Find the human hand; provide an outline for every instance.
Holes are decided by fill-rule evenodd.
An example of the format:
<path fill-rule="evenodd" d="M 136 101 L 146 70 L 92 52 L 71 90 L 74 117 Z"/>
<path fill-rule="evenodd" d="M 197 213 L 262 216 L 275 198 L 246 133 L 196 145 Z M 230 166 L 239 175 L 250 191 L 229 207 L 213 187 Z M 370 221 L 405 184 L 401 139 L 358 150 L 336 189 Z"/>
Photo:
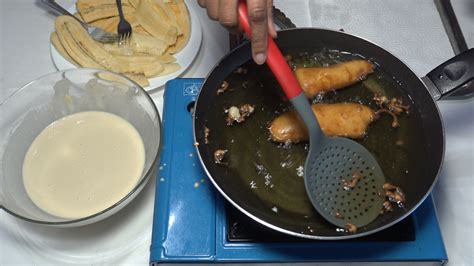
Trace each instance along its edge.
<path fill-rule="evenodd" d="M 267 53 L 267 39 L 269 33 L 274 39 L 276 36 L 276 31 L 273 22 L 272 8 L 273 0 L 246 0 L 247 4 L 249 19 L 252 35 L 251 40 L 252 54 L 254 61 L 258 64 L 262 64 L 266 61 Z M 204 8 L 206 8 L 208 16 L 213 20 L 218 21 L 232 33 L 236 33 L 241 31 L 239 26 L 238 11 L 238 4 L 239 0 L 198 0 L 199 5 Z"/>

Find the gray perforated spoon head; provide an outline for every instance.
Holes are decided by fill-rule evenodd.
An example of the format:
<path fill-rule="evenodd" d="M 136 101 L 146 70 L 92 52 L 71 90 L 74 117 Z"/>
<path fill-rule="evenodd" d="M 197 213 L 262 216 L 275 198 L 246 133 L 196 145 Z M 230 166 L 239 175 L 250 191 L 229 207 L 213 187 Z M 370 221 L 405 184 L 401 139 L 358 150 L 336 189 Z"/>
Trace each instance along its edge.
<path fill-rule="evenodd" d="M 383 190 L 385 179 L 382 170 L 373 156 L 361 145 L 354 141 L 343 138 L 330 138 L 325 137 L 317 145 L 306 160 L 304 177 L 306 189 L 314 208 L 328 221 L 340 227 L 346 227 L 348 223 L 358 227 L 365 226 L 377 218 L 381 211 L 385 197 Z"/>
<path fill-rule="evenodd" d="M 331 138 L 324 135 L 308 102 L 305 97 L 295 97 L 291 101 L 307 127 L 310 139 L 310 145 L 305 165 L 304 176 L 306 190 L 313 206 L 327 221 L 339 227 L 346 228 L 349 224 L 359 227 L 365 226 L 376 219 L 382 209 L 385 198 L 383 187 L 385 180 L 382 170 L 374 157 L 364 146 L 352 140 L 345 138 Z"/>

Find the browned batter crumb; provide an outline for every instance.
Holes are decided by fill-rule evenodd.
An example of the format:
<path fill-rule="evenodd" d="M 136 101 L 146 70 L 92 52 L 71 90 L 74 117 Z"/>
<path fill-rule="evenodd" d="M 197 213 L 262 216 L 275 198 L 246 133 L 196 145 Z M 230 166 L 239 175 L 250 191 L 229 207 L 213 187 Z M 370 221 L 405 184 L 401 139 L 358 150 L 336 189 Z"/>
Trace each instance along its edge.
<path fill-rule="evenodd" d="M 214 154 L 215 163 L 218 164 L 227 164 L 222 162 L 225 156 L 228 151 L 229 150 L 225 150 L 219 149 L 215 151 Z"/>
<path fill-rule="evenodd" d="M 344 179 L 342 180 L 343 184 L 343 189 L 347 191 L 348 190 L 350 190 L 356 187 L 356 186 L 362 177 L 360 173 L 358 172 L 354 172 L 352 175 L 352 179 L 349 181 L 348 181 Z"/>
<path fill-rule="evenodd" d="M 245 121 L 247 117 L 249 117 L 255 110 L 255 105 L 245 104 L 239 108 L 235 106 L 231 106 L 230 108 L 225 110 L 225 113 L 227 113 L 226 123 L 229 127 L 230 126 L 234 124 L 234 122 L 241 123 Z"/>
<path fill-rule="evenodd" d="M 240 112 L 243 117 L 247 117 L 255 111 L 255 106 L 253 105 L 247 104 L 245 104 L 240 107 Z"/>
<path fill-rule="evenodd" d="M 350 234 L 355 234 L 357 231 L 357 227 L 354 225 L 350 223 L 347 223 L 345 227 L 346 231 Z"/>
<path fill-rule="evenodd" d="M 390 202 L 399 203 L 403 203 L 405 200 L 405 195 L 402 193 L 398 191 L 386 191 L 385 194 L 389 200 Z"/>
<path fill-rule="evenodd" d="M 210 133 L 210 129 L 206 127 L 204 127 L 204 142 L 205 144 L 209 144 L 209 142 L 208 138 Z"/>
<path fill-rule="evenodd" d="M 378 115 L 381 113 L 386 113 L 391 115 L 393 119 L 392 126 L 393 127 L 395 128 L 400 126 L 397 117 L 398 116 L 404 113 L 408 115 L 409 115 L 409 110 L 410 106 L 406 105 L 404 105 L 402 99 L 400 98 L 395 98 L 389 99 L 384 95 L 380 93 L 375 93 L 373 99 L 380 109 L 375 113 Z"/>
<path fill-rule="evenodd" d="M 400 126 L 397 116 L 392 112 L 386 109 L 380 109 L 378 110 L 374 113 L 378 116 L 382 113 L 386 113 L 392 116 L 393 121 L 392 122 L 391 126 L 394 128 L 396 128 Z"/>
<path fill-rule="evenodd" d="M 382 215 L 385 213 L 394 211 L 393 210 L 393 204 L 397 204 L 401 208 L 406 199 L 405 195 L 401 188 L 397 186 L 390 183 L 385 183 L 382 187 L 385 193 L 386 200 L 383 202 L 382 209 L 379 214 Z"/>
<path fill-rule="evenodd" d="M 384 191 L 385 189 L 385 194 L 388 200 L 391 202 L 399 204 L 404 203 L 406 199 L 404 194 L 400 187 L 394 185 L 389 183 L 385 183 L 383 186 Z"/>
<path fill-rule="evenodd" d="M 393 207 L 390 202 L 391 201 L 384 201 L 383 206 L 383 211 L 386 212 L 391 212 L 393 211 Z"/>
<path fill-rule="evenodd" d="M 341 213 L 337 212 L 335 213 L 335 217 L 339 219 L 343 219 L 344 217 Z"/>
<path fill-rule="evenodd" d="M 375 93 L 373 99 L 375 102 L 380 108 L 384 108 L 385 103 L 389 102 L 388 101 L 388 98 L 384 95 L 380 93 Z"/>
<path fill-rule="evenodd" d="M 387 105 L 388 109 L 392 112 L 397 115 L 399 115 L 403 113 L 409 114 L 409 107 L 408 105 L 404 105 L 402 99 L 400 98 L 392 98 Z"/>
<path fill-rule="evenodd" d="M 227 81 L 223 81 L 223 82 L 220 87 L 217 91 L 216 95 L 217 94 L 218 95 L 225 92 L 227 90 L 228 90 L 229 87 L 229 83 Z"/>
<path fill-rule="evenodd" d="M 384 183 L 382 188 L 385 190 L 395 190 L 399 188 L 399 187 L 394 185 L 390 183 Z"/>
<path fill-rule="evenodd" d="M 235 106 L 231 106 L 230 108 L 226 109 L 225 108 L 225 113 L 227 113 L 226 124 L 229 126 L 233 125 L 233 123 L 240 120 L 241 118 L 240 110 L 239 108 Z"/>

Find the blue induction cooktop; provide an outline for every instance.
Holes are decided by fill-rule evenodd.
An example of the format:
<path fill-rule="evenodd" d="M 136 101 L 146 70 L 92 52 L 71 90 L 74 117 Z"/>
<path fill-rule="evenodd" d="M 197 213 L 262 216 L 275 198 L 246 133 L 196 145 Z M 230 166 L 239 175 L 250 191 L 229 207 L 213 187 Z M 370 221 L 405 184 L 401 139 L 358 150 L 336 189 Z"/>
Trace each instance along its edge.
<path fill-rule="evenodd" d="M 232 207 L 221 197 L 208 180 L 201 166 L 193 145 L 192 120 L 192 110 L 203 79 L 176 79 L 167 83 L 165 90 L 163 118 L 163 144 L 157 177 L 150 264 L 155 265 L 163 263 L 224 263 L 233 262 L 258 263 L 335 262 L 343 263 L 352 262 L 391 262 L 397 265 L 407 261 L 412 265 L 416 264 L 431 265 L 442 264 L 448 260 L 440 231 L 432 198 L 428 197 L 415 213 L 385 234 L 381 232 L 378 236 L 359 240 L 335 241 L 315 241 L 296 239 L 265 228 L 248 219 Z"/>

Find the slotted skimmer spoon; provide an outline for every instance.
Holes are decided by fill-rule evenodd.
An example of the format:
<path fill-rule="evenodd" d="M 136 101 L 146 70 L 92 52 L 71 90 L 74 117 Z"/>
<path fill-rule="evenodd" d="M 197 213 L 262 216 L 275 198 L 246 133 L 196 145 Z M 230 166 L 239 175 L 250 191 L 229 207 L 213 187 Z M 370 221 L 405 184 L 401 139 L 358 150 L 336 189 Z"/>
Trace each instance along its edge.
<path fill-rule="evenodd" d="M 269 35 L 268 41 L 267 64 L 275 76 L 286 95 L 304 122 L 309 132 L 310 145 L 305 164 L 304 175 L 306 190 L 314 208 L 329 222 L 339 227 L 346 227 L 350 224 L 361 228 L 376 219 L 382 209 L 385 196 L 382 189 L 385 179 L 382 170 L 373 156 L 365 147 L 352 140 L 344 138 L 331 138 L 324 135 L 318 122 L 293 72 L 288 65 L 281 52 Z M 251 37 L 251 33 L 245 1 L 239 1 L 239 19 L 245 32 Z"/>

